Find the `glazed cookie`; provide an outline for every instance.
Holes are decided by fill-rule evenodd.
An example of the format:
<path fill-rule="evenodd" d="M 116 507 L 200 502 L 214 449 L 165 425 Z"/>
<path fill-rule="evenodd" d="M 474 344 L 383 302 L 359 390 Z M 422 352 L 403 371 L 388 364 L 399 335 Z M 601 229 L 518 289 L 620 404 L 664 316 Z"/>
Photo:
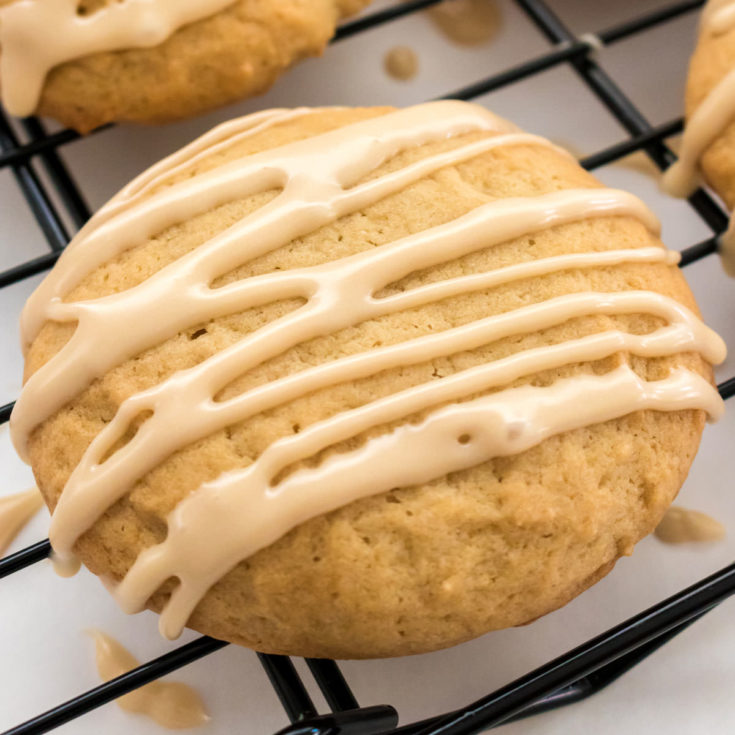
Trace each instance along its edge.
<path fill-rule="evenodd" d="M 711 0 L 706 5 L 701 18 L 698 43 L 691 61 L 686 90 L 686 125 L 678 162 L 669 168 L 663 178 L 664 188 L 672 194 L 683 197 L 691 195 L 699 183 L 699 171 L 723 199 L 730 210 L 735 209 L 735 2 L 731 0 Z M 732 225 L 721 239 L 720 251 L 725 269 L 730 276 L 735 276 L 735 232 Z"/>
<path fill-rule="evenodd" d="M 274 110 L 227 123 L 136 179 L 90 221 L 29 301 L 22 318 L 27 380 L 11 421 L 14 442 L 33 470 L 53 514 L 50 538 L 61 558 L 74 552 L 106 582 L 125 611 L 159 610 L 162 633 L 173 638 L 186 626 L 263 651 L 323 657 L 376 657 L 424 652 L 464 641 L 490 630 L 525 623 L 561 606 L 609 571 L 619 557 L 655 528 L 686 476 L 708 414 L 716 418 L 722 409 L 709 366 L 725 357 L 722 341 L 701 322 L 674 255 L 661 246 L 656 219 L 637 198 L 602 186 L 566 153 L 475 105 L 441 101 L 399 111 L 382 108 Z"/>
<path fill-rule="evenodd" d="M 305 57 L 321 54 L 340 19 L 363 8 L 370 0 L 108 0 L 0 0 L 0 83 L 4 105 L 11 114 L 22 116 L 36 114 L 53 117 L 83 133 L 110 121 L 157 123 L 188 117 L 266 90 L 285 69 Z"/>

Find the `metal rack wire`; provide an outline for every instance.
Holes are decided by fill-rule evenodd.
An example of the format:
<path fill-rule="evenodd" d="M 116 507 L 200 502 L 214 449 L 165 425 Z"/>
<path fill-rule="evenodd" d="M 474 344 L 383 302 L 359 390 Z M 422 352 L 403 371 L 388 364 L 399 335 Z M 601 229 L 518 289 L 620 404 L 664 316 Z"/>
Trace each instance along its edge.
<path fill-rule="evenodd" d="M 404 735 L 464 735 L 577 701 L 602 689 L 735 592 L 735 562 L 716 573 L 487 696 L 454 712 L 398 727 L 398 714 L 391 705 L 360 707 L 335 662 L 308 658 L 307 665 L 332 712 L 319 714 L 289 657 L 257 654 L 291 724 L 277 735 L 376 735 L 395 732 Z M 469 100 L 557 66 L 568 65 L 628 133 L 627 138 L 580 161 L 589 171 L 643 149 L 659 168 L 663 170 L 676 158 L 664 141 L 683 129 L 680 119 L 653 128 L 595 58 L 590 37 L 576 38 L 543 0 L 513 0 L 552 45 L 550 50 L 513 67 L 474 82 L 443 97 Z M 21 143 L 5 117 L 0 114 L 0 167 L 11 170 L 48 244 L 49 252 L 0 273 L 0 289 L 51 268 L 69 239 L 65 219 L 79 227 L 91 215 L 78 188 L 56 151 L 80 136 L 69 129 L 48 135 L 42 123 L 32 118 L 20 122 L 27 140 Z M 38 735 L 64 724 L 136 688 L 228 645 L 204 636 L 6 731 L 3 735 Z M 596 33 L 592 38 L 608 46 L 698 9 L 704 0 L 679 1 Z M 707 192 L 699 189 L 688 202 L 712 232 L 711 236 L 682 250 L 682 267 L 717 252 L 717 237 L 727 226 L 727 214 Z M 337 42 L 435 4 L 440 0 L 411 0 L 341 26 L 332 42 Z M 47 539 L 0 560 L 0 578 L 19 571 L 47 557 L 51 549 Z M 723 398 L 735 396 L 735 376 L 717 386 Z M 13 404 L 0 407 L 0 424 L 8 421 Z M 44 184 L 33 166 L 38 161 L 50 185 Z M 56 209 L 55 198 L 64 209 Z"/>

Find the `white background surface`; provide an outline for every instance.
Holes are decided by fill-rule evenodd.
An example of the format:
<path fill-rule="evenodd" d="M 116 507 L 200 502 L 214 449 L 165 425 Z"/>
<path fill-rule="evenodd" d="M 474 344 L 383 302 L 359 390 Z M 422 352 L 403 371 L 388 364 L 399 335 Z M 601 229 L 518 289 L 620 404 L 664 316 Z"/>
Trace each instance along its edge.
<path fill-rule="evenodd" d="M 343 670 L 361 704 L 394 703 L 405 723 L 466 704 L 735 559 L 735 496 L 733 489 L 735 410 L 708 430 L 679 503 L 708 512 L 728 525 L 729 539 L 716 544 L 673 548 L 648 538 L 603 581 L 563 609 L 523 628 L 495 633 L 444 652 L 398 660 L 344 663 Z M 328 104 L 408 104 L 444 93 L 544 51 L 549 45 L 509 0 L 500 0 L 504 26 L 496 41 L 473 50 L 452 45 L 420 14 L 331 47 L 323 58 L 302 63 L 265 96 L 195 120 L 160 128 L 119 127 L 65 147 L 63 153 L 91 205 L 96 208 L 139 171 L 221 120 L 265 107 Z M 155 617 L 148 612 L 131 618 L 120 613 L 96 579 L 84 571 L 69 581 L 57 578 L 46 561 L 0 582 L 0 729 L 5 729 L 97 684 L 91 640 L 82 631 L 96 626 L 116 636 L 140 658 L 150 658 L 174 647 L 158 637 Z M 735 628 L 732 623 L 733 602 L 727 602 L 603 693 L 581 704 L 500 729 L 503 735 L 610 734 L 619 732 L 722 735 L 735 731 Z M 577 152 L 588 153 L 623 139 L 626 135 L 566 65 L 481 98 L 481 102 L 533 132 L 573 145 Z M 687 60 L 692 46 L 696 17 L 693 13 L 602 51 L 598 58 L 655 125 L 679 115 Z M 213 718 L 200 732 L 210 735 L 272 732 L 286 725 L 286 718 L 252 651 L 230 646 L 170 676 L 198 687 Z M 665 242 L 677 250 L 710 234 L 686 205 L 662 195 L 652 177 L 616 164 L 597 171 L 604 183 L 630 189 L 643 198 L 663 220 Z M 735 284 L 722 274 L 716 257 L 685 269 L 707 321 L 727 339 L 734 356 L 717 372 L 720 380 L 735 374 Z M 7 169 L 0 170 L 0 269 L 46 252 L 46 245 Z M 0 329 L 3 357 L 0 367 L 0 404 L 13 399 L 20 389 L 21 365 L 16 326 L 19 310 L 38 278 L 0 290 Z M 551 3 L 577 33 L 598 30 L 666 2 L 644 1 L 560 0 Z M 123 713 L 112 703 L 58 730 L 69 735 L 98 733 L 152 735 L 163 730 L 143 718 Z M 383 53 L 398 44 L 409 44 L 420 54 L 421 72 L 412 82 L 391 81 L 382 71 Z M 1 496 L 32 485 L 31 472 L 14 456 L 5 427 L 0 429 Z M 44 510 L 24 531 L 11 551 L 45 537 L 48 519 Z"/>

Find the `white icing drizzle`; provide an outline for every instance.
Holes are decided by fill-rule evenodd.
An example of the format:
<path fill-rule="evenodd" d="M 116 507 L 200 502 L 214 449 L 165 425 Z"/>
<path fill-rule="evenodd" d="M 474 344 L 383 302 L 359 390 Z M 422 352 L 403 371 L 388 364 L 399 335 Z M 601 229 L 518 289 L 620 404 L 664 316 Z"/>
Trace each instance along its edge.
<path fill-rule="evenodd" d="M 38 103 L 47 74 L 57 65 L 95 53 L 133 48 L 153 47 L 162 43 L 175 31 L 185 25 L 211 16 L 233 4 L 236 0 L 127 0 L 112 2 L 88 16 L 78 13 L 80 0 L 17 0 L 0 8 L 0 76 L 5 107 L 12 115 L 25 116 L 33 113 Z"/>
<path fill-rule="evenodd" d="M 444 101 L 399 111 L 233 161 L 168 186 L 158 186 L 211 153 L 260 130 L 309 111 L 271 111 L 219 128 L 137 179 L 109 203 L 78 236 L 23 311 L 23 341 L 28 346 L 46 320 L 77 321 L 75 333 L 62 350 L 28 380 L 11 420 L 14 443 L 23 452 L 33 429 L 105 372 L 181 331 L 211 319 L 284 299 L 301 298 L 305 304 L 198 364 L 128 398 L 88 448 L 69 479 L 54 512 L 50 536 L 57 555 L 69 555 L 77 539 L 139 479 L 179 449 L 214 432 L 318 390 L 562 324 L 587 315 L 651 314 L 666 324 L 643 336 L 610 330 L 540 348 L 534 348 L 401 391 L 331 417 L 270 445 L 249 467 L 224 474 L 191 493 L 171 514 L 166 541 L 143 552 L 114 593 L 125 610 L 139 610 L 162 582 L 174 575 L 180 580 L 160 619 L 163 634 L 176 637 L 208 587 L 236 564 L 310 518 L 393 487 L 420 484 L 499 456 L 521 452 L 553 435 L 643 409 L 665 410 L 702 409 L 715 419 L 723 408 L 716 390 L 695 372 L 679 369 L 663 380 L 648 383 L 625 365 L 603 376 L 583 376 L 544 387 L 506 387 L 514 381 L 543 371 L 626 352 L 652 358 L 694 350 L 714 364 L 724 359 L 724 343 L 693 314 L 672 298 L 648 291 L 572 293 L 441 331 L 316 365 L 217 402 L 214 397 L 239 376 L 301 343 L 376 318 L 475 291 L 561 271 L 637 263 L 675 264 L 678 256 L 657 246 L 557 255 L 436 282 L 386 296 L 377 294 L 408 275 L 544 229 L 590 217 L 633 216 L 656 234 L 659 223 L 640 201 L 625 192 L 601 188 L 573 189 L 536 196 L 488 201 L 453 221 L 358 254 L 319 265 L 257 275 L 213 290 L 210 284 L 220 276 L 315 229 L 361 209 L 437 171 L 504 145 L 550 145 L 473 105 Z M 271 189 L 281 189 L 272 201 L 133 288 L 95 300 L 65 302 L 65 297 L 90 271 L 170 226 L 231 200 Z M 387 160 L 412 146 L 481 131 L 488 136 L 358 183 Z M 428 412 L 419 423 L 404 423 L 353 450 L 327 459 L 315 468 L 298 470 L 273 484 L 289 467 L 364 432 Z M 134 419 L 147 410 L 151 413 L 128 443 L 111 453 Z"/>
<path fill-rule="evenodd" d="M 709 93 L 687 121 L 683 136 L 678 160 L 665 171 L 662 180 L 663 189 L 674 196 L 685 198 L 691 195 L 700 184 L 698 169 L 703 154 L 723 132 L 735 118 L 735 69 L 727 74 Z M 730 31 L 735 23 L 735 4 L 730 1 L 726 3 L 709 3 L 702 16 L 702 34 L 720 35 Z M 727 231 L 720 236 L 719 251 L 724 269 L 728 275 L 735 277 L 735 226 L 731 221 Z"/>

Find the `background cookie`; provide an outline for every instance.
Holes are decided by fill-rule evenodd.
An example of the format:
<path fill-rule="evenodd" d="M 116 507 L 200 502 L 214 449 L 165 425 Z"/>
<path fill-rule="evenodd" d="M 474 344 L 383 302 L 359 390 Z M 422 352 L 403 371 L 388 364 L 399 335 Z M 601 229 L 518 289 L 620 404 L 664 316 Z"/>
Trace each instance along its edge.
<path fill-rule="evenodd" d="M 429 650 L 465 640 L 490 629 L 527 622 L 567 601 L 610 569 L 615 560 L 655 526 L 684 479 L 704 425 L 702 411 L 644 412 L 556 436 L 522 454 L 501 458 L 429 483 L 367 498 L 307 522 L 241 564 L 212 588 L 191 619 L 192 627 L 263 650 L 337 657 L 392 655 Z M 657 317 L 633 315 L 582 317 L 547 330 L 500 340 L 486 347 L 320 391 L 190 445 L 149 474 L 80 539 L 76 550 L 92 570 L 119 580 L 142 548 L 160 542 L 166 535 L 165 517 L 174 505 L 204 481 L 248 462 L 274 440 L 298 433 L 330 413 L 523 350 L 616 328 L 641 334 L 660 326 Z M 567 157 L 543 144 L 498 147 L 459 165 L 450 165 L 363 210 L 313 232 L 219 280 L 219 286 L 249 275 L 347 256 L 441 224 L 497 198 L 530 196 L 570 188 L 595 188 L 598 183 Z M 224 392 L 230 394 L 325 360 L 465 323 L 469 320 L 574 292 L 647 289 L 674 297 L 695 309 L 679 271 L 660 264 L 628 264 L 610 267 L 570 270 L 469 294 L 307 342 L 242 377 Z M 29 449 L 39 484 L 52 506 L 83 452 L 126 397 L 227 347 L 252 329 L 298 305 L 286 302 L 196 325 L 111 371 L 37 429 Z M 558 254 L 643 247 L 659 243 L 639 220 L 626 216 L 595 217 L 543 230 L 414 275 L 397 284 L 398 290 L 465 273 Z M 96 298 L 130 288 L 274 196 L 272 192 L 230 203 L 175 226 L 91 273 L 68 296 L 73 300 Z M 198 174 L 239 155 L 269 148 L 379 114 L 386 110 L 326 110 L 310 113 L 249 138 L 246 145 L 197 162 Z M 568 377 L 601 374 L 627 362 L 648 380 L 663 378 L 675 364 L 709 375 L 709 367 L 694 353 L 656 360 L 619 355 L 537 374 L 515 382 L 541 386 Z M 70 337 L 74 326 L 48 323 L 28 353 L 27 376 L 47 362 Z M 407 150 L 369 175 L 377 176 L 433 154 L 493 135 L 476 132 Z M 161 592 L 151 603 L 159 608 L 166 596 Z M 188 179 L 192 170 L 184 168 L 175 178 Z"/>
<path fill-rule="evenodd" d="M 83 133 L 110 121 L 158 123 L 187 117 L 266 90 L 284 70 L 297 61 L 321 53 L 331 36 L 339 19 L 362 8 L 370 0 L 236 0 L 219 12 L 183 26 L 155 46 L 98 52 L 68 61 L 53 68 L 48 74 L 35 113 L 53 117 Z M 47 47 L 56 45 L 59 33 L 69 35 L 67 30 L 46 13 L 50 10 L 40 3 L 31 25 L 31 41 L 26 34 L 16 39 L 20 49 L 18 67 L 24 72 L 47 52 Z M 117 0 L 85 0 L 78 4 L 77 13 L 87 19 L 101 18 L 112 9 L 126 11 Z M 11 113 L 27 115 L 35 110 L 11 108 Z M 13 39 L 7 30 L 0 37 L 6 45 Z M 69 0 L 68 16 L 73 17 L 75 0 Z M 156 32 L 157 17 L 152 28 L 141 28 L 141 32 Z M 0 0 L 0 6 L 12 6 L 15 0 Z M 119 21 L 113 20 L 111 32 Z"/>
<path fill-rule="evenodd" d="M 695 112 L 725 78 L 735 71 L 735 23 L 724 26 L 722 32 L 716 32 L 711 22 L 717 12 L 733 5 L 729 0 L 711 0 L 706 6 L 700 26 L 700 33 L 696 48 L 691 60 L 686 88 L 685 107 L 687 120 L 691 119 Z M 707 182 L 720 194 L 731 211 L 735 206 L 735 114 L 730 120 L 718 128 L 718 133 L 703 152 L 699 164 Z"/>

